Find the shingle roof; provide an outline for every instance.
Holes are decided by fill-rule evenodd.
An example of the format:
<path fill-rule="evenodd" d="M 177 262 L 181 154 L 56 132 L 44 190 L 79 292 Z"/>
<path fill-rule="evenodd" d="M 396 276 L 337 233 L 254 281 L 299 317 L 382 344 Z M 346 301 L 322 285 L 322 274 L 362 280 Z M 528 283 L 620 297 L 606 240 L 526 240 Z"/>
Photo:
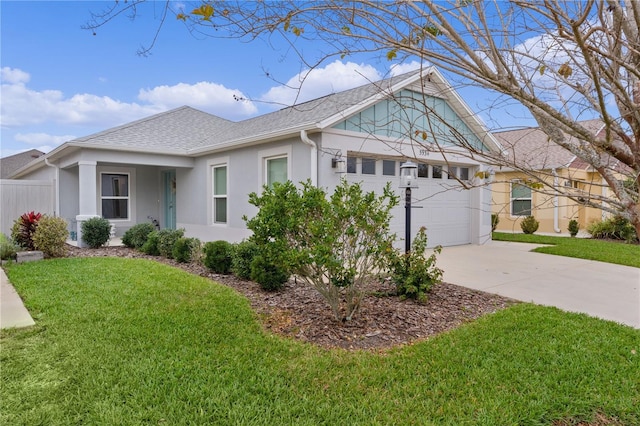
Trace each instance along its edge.
<path fill-rule="evenodd" d="M 230 121 L 187 106 L 185 106 L 71 141 L 68 143 L 78 146 L 92 145 L 100 147 L 187 154 L 193 150 L 202 150 L 246 139 L 255 138 L 300 127 L 311 129 L 317 127 L 317 123 L 342 112 L 351 107 L 359 104 L 400 82 L 409 78 L 419 71 L 415 71 L 316 99 L 253 118 L 237 122 Z"/>
<path fill-rule="evenodd" d="M 579 168 L 585 168 L 589 166 L 579 159 L 571 152 L 551 141 L 543 131 L 536 127 L 502 132 L 494 132 L 494 135 L 504 148 L 509 162 L 514 162 L 520 167 L 532 170 L 539 170 L 568 167 Z M 581 122 L 582 126 L 594 133 L 598 132 L 603 124 L 600 120 L 589 120 Z"/>
<path fill-rule="evenodd" d="M 351 107 L 359 105 L 376 95 L 411 77 L 420 71 L 417 70 L 384 80 L 363 85 L 352 89 L 332 94 L 257 117 L 242 121 L 232 128 L 227 129 L 226 138 L 219 141 L 211 141 L 212 145 L 227 142 L 231 139 L 239 139 L 266 134 L 289 128 L 293 128 L 306 125 L 314 125 L 331 117 L 343 112 Z"/>
<path fill-rule="evenodd" d="M 234 122 L 186 106 L 185 106 L 139 120 L 71 141 L 72 144 L 110 147 L 162 152 L 176 152 L 185 154 L 192 147 L 197 146 L 223 132 L 228 128 L 234 126 Z"/>
<path fill-rule="evenodd" d="M 16 171 L 29 163 L 45 153 L 36 149 L 31 149 L 31 150 L 10 156 L 5 157 L 0 159 L 0 179 L 8 179 Z"/>

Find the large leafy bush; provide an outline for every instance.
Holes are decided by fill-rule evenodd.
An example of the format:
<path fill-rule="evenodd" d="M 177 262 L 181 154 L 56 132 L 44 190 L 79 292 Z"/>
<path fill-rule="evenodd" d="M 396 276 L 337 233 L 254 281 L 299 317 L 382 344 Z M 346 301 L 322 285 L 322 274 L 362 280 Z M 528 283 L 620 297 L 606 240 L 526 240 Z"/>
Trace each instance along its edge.
<path fill-rule="evenodd" d="M 66 253 L 66 240 L 69 234 L 67 221 L 59 217 L 53 217 L 44 215 L 39 219 L 37 227 L 33 235 L 33 241 L 35 249 L 42 251 L 45 256 L 50 257 L 63 257 Z"/>
<path fill-rule="evenodd" d="M 249 202 L 260 209 L 257 215 L 250 219 L 245 218 L 248 228 L 253 231 L 252 241 L 258 245 L 261 254 L 271 264 L 297 276 L 303 282 L 314 287 L 329 303 L 336 320 L 350 320 L 356 312 L 364 296 L 363 285 L 389 263 L 386 258 L 392 251 L 392 246 L 395 236 L 389 229 L 392 208 L 398 204 L 398 197 L 393 194 L 388 183 L 379 197 L 373 192 L 365 193 L 359 184 L 350 184 L 344 179 L 329 198 L 321 188 L 314 187 L 308 180 L 299 190 L 292 182 L 265 187 L 261 195 L 250 193 Z"/>

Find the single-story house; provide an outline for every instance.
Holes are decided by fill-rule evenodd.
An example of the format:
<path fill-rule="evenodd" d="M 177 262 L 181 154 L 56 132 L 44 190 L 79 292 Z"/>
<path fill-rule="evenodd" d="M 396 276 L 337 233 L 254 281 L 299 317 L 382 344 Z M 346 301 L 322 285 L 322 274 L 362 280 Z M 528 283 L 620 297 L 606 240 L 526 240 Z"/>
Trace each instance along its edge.
<path fill-rule="evenodd" d="M 426 225 L 430 245 L 478 244 L 490 239 L 491 194 L 487 185 L 466 189 L 464 183 L 472 181 L 486 166 L 456 145 L 462 134 L 470 143 L 487 150 L 499 150 L 497 142 L 436 68 L 427 68 L 326 96 L 243 121 L 234 122 L 185 106 L 67 142 L 16 172 L 13 179 L 54 179 L 57 190 L 57 214 L 68 220 L 72 231 L 79 231 L 81 222 L 95 216 L 107 218 L 115 226 L 118 237 L 136 223 L 157 220 L 163 228 L 185 228 L 187 235 L 206 241 L 222 239 L 236 243 L 249 236 L 242 216 L 252 217 L 257 211 L 248 202 L 248 194 L 278 181 L 310 181 L 331 192 L 343 177 L 352 182 L 361 182 L 366 190 L 379 190 L 389 181 L 399 194 L 399 166 L 408 159 L 419 163 L 418 187 L 413 190 L 412 234 Z M 402 203 L 393 212 L 392 228 L 404 239 L 404 207 Z M 446 156 L 432 143 L 436 138 L 448 148 Z"/>
<path fill-rule="evenodd" d="M 603 210 L 587 206 L 582 201 L 595 194 L 606 195 L 609 190 L 606 182 L 594 168 L 569 151 L 552 142 L 546 134 L 537 127 L 493 133 L 504 150 L 508 164 L 517 164 L 518 168 L 503 167 L 495 171 L 495 177 L 492 185 L 493 199 L 493 213 L 499 216 L 498 231 L 521 232 L 520 223 L 523 217 L 532 215 L 540 222 L 538 233 L 568 233 L 569 220 L 576 220 L 583 230 L 593 222 L 602 220 L 608 216 Z M 604 124 L 599 120 L 587 120 L 580 123 L 595 134 L 602 130 Z M 536 188 L 532 178 L 542 179 L 548 184 L 543 188 Z M 569 194 L 573 197 L 558 196 L 556 192 Z M 517 169 L 529 169 L 531 173 L 527 174 Z"/>

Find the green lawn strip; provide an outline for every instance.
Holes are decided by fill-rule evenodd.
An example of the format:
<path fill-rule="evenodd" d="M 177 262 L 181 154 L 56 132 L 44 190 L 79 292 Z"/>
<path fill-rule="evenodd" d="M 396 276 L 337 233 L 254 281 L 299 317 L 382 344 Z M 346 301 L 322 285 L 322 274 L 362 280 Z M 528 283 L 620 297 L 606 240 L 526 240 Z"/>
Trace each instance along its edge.
<path fill-rule="evenodd" d="M 518 234 L 494 232 L 492 240 L 552 245 L 547 247 L 540 247 L 533 250 L 532 251 L 563 256 L 579 258 L 635 267 L 640 267 L 640 245 L 591 239 L 564 237 L 550 236 L 531 234 Z"/>
<path fill-rule="evenodd" d="M 246 299 L 227 288 L 156 262 L 130 259 L 98 258 L 53 260 L 9 266 L 8 274 L 36 321 L 36 327 L 1 332 L 0 424 L 340 424 L 450 424 L 454 425 L 551 424 L 558 419 L 587 420 L 600 413 L 628 424 L 640 424 L 640 331 L 609 322 L 522 303 L 429 340 L 382 353 L 330 351 L 263 333 Z"/>

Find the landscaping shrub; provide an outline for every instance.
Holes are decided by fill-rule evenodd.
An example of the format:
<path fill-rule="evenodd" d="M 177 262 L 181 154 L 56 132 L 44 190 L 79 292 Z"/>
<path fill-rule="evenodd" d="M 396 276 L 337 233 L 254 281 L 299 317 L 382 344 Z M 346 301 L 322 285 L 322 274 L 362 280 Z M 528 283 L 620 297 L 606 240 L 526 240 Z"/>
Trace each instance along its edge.
<path fill-rule="evenodd" d="M 593 236 L 591 237 L 598 239 L 615 239 L 630 242 L 637 241 L 638 238 L 636 234 L 635 229 L 631 223 L 626 218 L 619 216 L 614 217 L 600 222 L 595 222 L 588 226 L 588 232 Z"/>
<path fill-rule="evenodd" d="M 157 247 L 159 255 L 170 259 L 173 258 L 173 248 L 176 241 L 180 238 L 184 236 L 184 229 L 163 229 L 158 232 L 158 240 Z"/>
<path fill-rule="evenodd" d="M 411 250 L 408 254 L 395 252 L 396 254 L 392 258 L 390 264 L 391 277 L 397 289 L 397 294 L 402 298 L 411 298 L 424 303 L 427 299 L 427 294 L 434 285 L 441 283 L 443 271 L 435 266 L 436 258 L 436 254 L 441 253 L 441 246 L 436 247 L 432 255 L 428 257 L 425 256 L 427 242 L 426 229 L 422 227 L 414 239 Z"/>
<path fill-rule="evenodd" d="M 495 214 L 491 214 L 491 223 L 492 231 L 493 233 L 496 229 L 499 223 L 499 215 L 494 213 Z"/>
<path fill-rule="evenodd" d="M 51 217 L 45 215 L 40 218 L 38 225 L 33 235 L 34 248 L 43 252 L 46 257 L 63 257 L 66 253 L 66 240 L 69 234 L 67 221 L 59 217 Z"/>
<path fill-rule="evenodd" d="M 16 258 L 16 253 L 21 249 L 17 245 L 4 234 L 0 234 L 0 260 L 8 260 Z"/>
<path fill-rule="evenodd" d="M 527 216 L 522 220 L 520 224 L 522 231 L 526 234 L 531 234 L 535 233 L 538 229 L 539 225 L 539 222 L 532 216 Z"/>
<path fill-rule="evenodd" d="M 140 249 L 143 253 L 154 256 L 159 256 L 160 254 L 158 248 L 159 239 L 160 239 L 159 231 L 155 230 L 148 234 L 147 239 Z"/>
<path fill-rule="evenodd" d="M 141 223 L 135 225 L 129 229 L 125 232 L 122 238 L 122 243 L 127 247 L 136 249 L 140 249 L 144 245 L 148 238 L 149 234 L 155 230 L 155 226 L 151 223 Z"/>
<path fill-rule="evenodd" d="M 251 279 L 259 284 L 262 289 L 269 291 L 275 291 L 282 288 L 289 278 L 290 274 L 285 268 L 260 253 L 253 258 L 251 265 Z"/>
<path fill-rule="evenodd" d="M 110 236 L 111 224 L 107 219 L 99 217 L 94 217 L 82 222 L 81 226 L 82 234 L 82 241 L 91 248 L 98 248 L 104 246 L 109 240 Z"/>
<path fill-rule="evenodd" d="M 254 258 L 259 252 L 258 246 L 254 242 L 246 240 L 239 243 L 234 247 L 231 270 L 237 277 L 247 280 L 251 279 L 251 264 Z"/>
<path fill-rule="evenodd" d="M 219 240 L 206 243 L 204 247 L 204 265 L 212 271 L 212 272 L 220 274 L 230 274 L 234 248 L 232 244 L 226 241 Z"/>
<path fill-rule="evenodd" d="M 32 212 L 25 213 L 15 220 L 12 227 L 11 237 L 14 243 L 20 247 L 27 250 L 34 250 L 33 240 L 32 238 L 42 214 L 31 211 Z"/>
<path fill-rule="evenodd" d="M 173 257 L 177 262 L 182 263 L 187 263 L 191 262 L 195 258 L 197 258 L 196 254 L 199 250 L 201 243 L 199 239 L 195 238 L 184 237 L 180 237 L 175 243 L 173 247 L 172 253 Z"/>
<path fill-rule="evenodd" d="M 578 223 L 577 220 L 573 219 L 569 222 L 568 226 L 568 230 L 571 236 L 571 237 L 575 237 L 578 233 L 580 228 Z"/>

